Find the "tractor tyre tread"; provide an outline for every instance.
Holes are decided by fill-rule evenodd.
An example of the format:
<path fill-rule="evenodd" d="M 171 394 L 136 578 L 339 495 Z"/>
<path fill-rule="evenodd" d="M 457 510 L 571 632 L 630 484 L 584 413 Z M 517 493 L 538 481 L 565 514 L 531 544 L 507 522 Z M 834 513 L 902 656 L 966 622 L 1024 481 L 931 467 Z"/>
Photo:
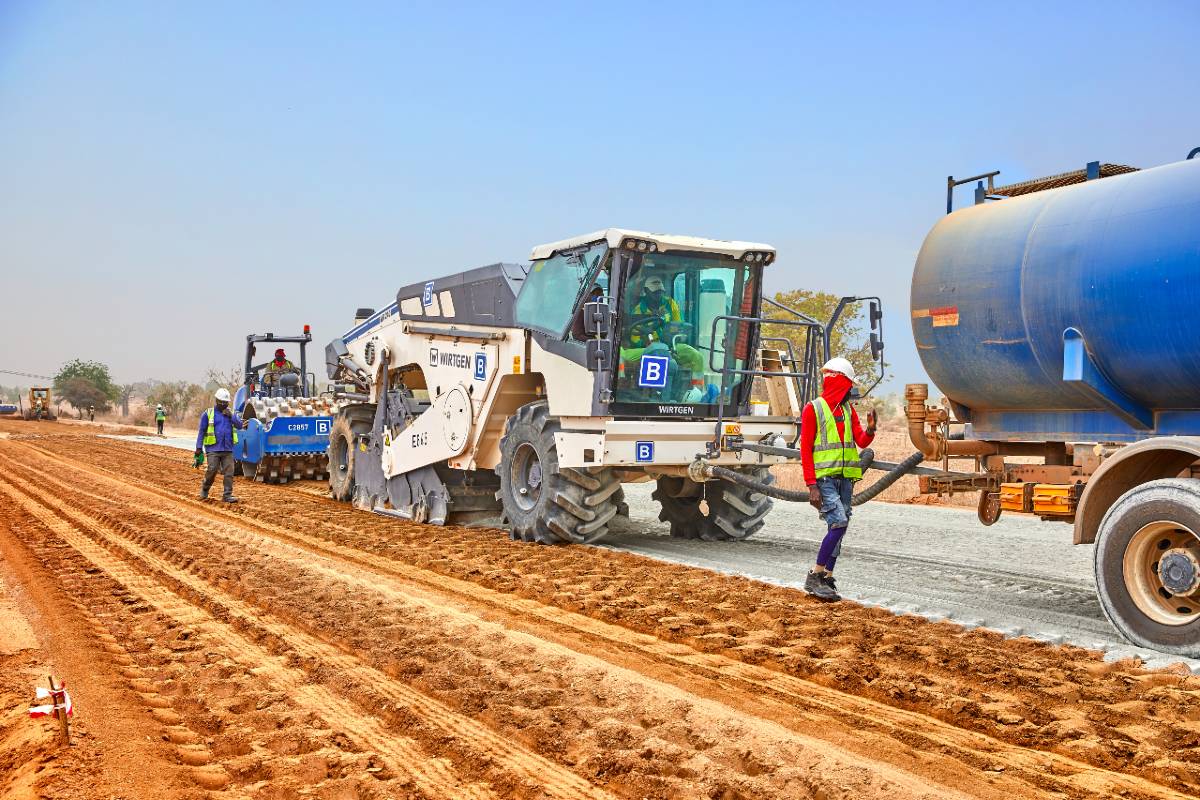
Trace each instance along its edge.
<path fill-rule="evenodd" d="M 558 468 L 554 434 L 560 430 L 559 420 L 549 415 L 547 402 L 543 400 L 521 406 L 506 422 L 500 445 L 501 461 L 494 470 L 501 481 L 497 499 L 501 500 L 511 539 L 542 544 L 577 543 L 592 543 L 608 533 L 608 524 L 619 510 L 617 501 L 620 483 L 612 470 L 603 468 Z M 511 475 L 508 469 L 519 446 L 528 443 L 534 447 L 541 467 L 542 487 L 537 502 L 531 510 L 521 509 L 512 497 Z"/>
<path fill-rule="evenodd" d="M 769 497 L 746 487 L 720 480 L 710 481 L 702 492 L 686 478 L 661 477 L 651 497 L 660 503 L 659 519 L 670 526 L 670 535 L 675 538 L 709 541 L 740 541 L 748 538 L 763 528 L 766 516 L 773 507 L 773 502 Z M 774 482 L 768 467 L 757 467 L 747 471 L 755 480 L 768 483 Z M 708 515 L 703 514 L 699 506 L 702 499 L 708 502 Z"/>

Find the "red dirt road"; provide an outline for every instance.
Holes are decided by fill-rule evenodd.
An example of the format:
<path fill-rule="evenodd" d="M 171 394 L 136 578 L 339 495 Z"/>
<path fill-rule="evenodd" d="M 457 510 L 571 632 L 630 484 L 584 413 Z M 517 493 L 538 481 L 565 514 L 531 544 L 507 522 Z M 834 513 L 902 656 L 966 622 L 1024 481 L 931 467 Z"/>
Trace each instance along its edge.
<path fill-rule="evenodd" d="M 26 596 L 23 605 L 57 671 L 83 688 L 77 717 L 83 730 L 107 720 L 104 736 L 86 736 L 70 755 L 105 797 L 318 797 L 511 798 L 1188 797 L 1200 793 L 1200 679 L 1102 662 L 1096 654 L 903 617 L 846 603 L 826 606 L 794 591 L 599 549 L 541 547 L 510 542 L 501 531 L 411 525 L 373 516 L 331 501 L 314 485 L 275 487 L 239 483 L 240 506 L 199 502 L 188 454 L 82 435 L 77 427 L 0 423 L 0 527 L 5 566 Z M 4 739 L 10 719 L 0 720 L 0 789 L 29 792 Z M 53 762 L 33 782 L 43 797 L 83 797 Z M 6 701 L 21 691 L 7 679 L 0 687 Z"/>

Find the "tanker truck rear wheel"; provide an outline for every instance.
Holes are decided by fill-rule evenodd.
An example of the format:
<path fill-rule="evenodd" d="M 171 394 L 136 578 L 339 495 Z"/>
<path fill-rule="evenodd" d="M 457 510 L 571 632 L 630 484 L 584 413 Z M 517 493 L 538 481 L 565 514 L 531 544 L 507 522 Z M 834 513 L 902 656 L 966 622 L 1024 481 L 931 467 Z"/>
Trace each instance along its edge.
<path fill-rule="evenodd" d="M 765 523 L 765 518 L 773 506 L 773 500 L 751 489 L 720 480 L 714 480 L 702 484 L 680 477 L 662 477 L 651 497 L 660 503 L 659 519 L 669 524 L 671 537 L 712 541 L 736 541 L 748 538 L 759 531 Z M 773 483 L 773 477 L 768 468 L 762 467 L 746 471 L 755 480 L 768 484 Z"/>
<path fill-rule="evenodd" d="M 1100 524 L 1095 549 L 1095 572 L 1098 595 L 1104 613 L 1121 634 L 1135 644 L 1179 656 L 1200 657 L 1200 479 L 1163 479 L 1142 484 L 1125 493 L 1109 510 Z"/>
<path fill-rule="evenodd" d="M 550 416 L 545 400 L 523 405 L 508 420 L 500 443 L 501 461 L 495 469 L 501 484 L 496 498 L 501 502 L 512 539 L 545 544 L 595 542 L 607 534 L 609 523 L 618 512 L 620 482 L 610 469 L 598 468 L 559 468 L 554 435 L 560 428 L 559 422 Z"/>

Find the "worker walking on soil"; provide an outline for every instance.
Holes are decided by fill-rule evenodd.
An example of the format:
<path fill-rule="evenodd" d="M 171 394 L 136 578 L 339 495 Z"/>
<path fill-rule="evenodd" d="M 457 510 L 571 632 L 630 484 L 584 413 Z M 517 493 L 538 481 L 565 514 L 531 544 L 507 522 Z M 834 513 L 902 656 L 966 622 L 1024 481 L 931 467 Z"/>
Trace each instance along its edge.
<path fill-rule="evenodd" d="M 200 417 L 194 464 L 197 468 L 204 464 L 207 452 L 208 462 L 200 494 L 200 500 L 207 500 L 211 486 L 218 471 L 223 475 L 223 502 L 235 503 L 239 500 L 233 495 L 234 467 L 233 449 L 238 441 L 237 430 L 245 427 L 245 422 L 230 410 L 230 394 L 226 388 L 219 388 L 215 394 L 215 405 L 202 413 Z"/>
<path fill-rule="evenodd" d="M 807 576 L 804 588 L 806 592 L 822 600 L 840 600 L 832 574 L 852 512 L 851 502 L 854 483 L 863 476 L 858 448 L 866 448 L 873 440 L 876 427 L 875 411 L 868 412 L 866 430 L 861 427 L 857 413 L 848 402 L 855 379 L 854 369 L 846 358 L 830 359 L 822 368 L 823 383 L 821 395 L 804 407 L 801 422 L 801 450 L 804 478 L 809 491 L 809 501 L 827 525 L 827 532 L 819 548 L 815 567 Z"/>
<path fill-rule="evenodd" d="M 160 402 L 156 407 L 155 417 L 158 435 L 164 435 L 164 427 L 167 416 L 163 406 Z"/>
<path fill-rule="evenodd" d="M 94 405 L 89 405 L 88 408 L 89 421 L 94 423 L 95 415 L 95 410 Z"/>

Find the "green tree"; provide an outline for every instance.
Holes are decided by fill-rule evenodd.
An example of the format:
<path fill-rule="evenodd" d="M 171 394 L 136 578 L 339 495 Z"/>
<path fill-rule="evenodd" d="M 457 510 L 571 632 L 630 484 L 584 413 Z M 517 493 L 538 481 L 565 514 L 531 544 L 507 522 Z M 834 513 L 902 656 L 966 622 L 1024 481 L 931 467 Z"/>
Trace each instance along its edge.
<path fill-rule="evenodd" d="M 107 366 L 98 362 L 75 359 L 63 365 L 54 378 L 54 387 L 57 393 L 64 396 L 67 382 L 77 378 L 87 379 L 103 396 L 105 409 L 110 404 L 120 399 L 120 391 L 113 382 Z M 97 409 L 102 407 L 97 403 Z"/>
<path fill-rule="evenodd" d="M 830 333 L 830 355 L 849 359 L 864 386 L 873 382 L 879 368 L 871 357 L 866 319 L 861 315 L 863 303 L 852 303 L 847 307 Z M 827 293 L 798 289 L 778 292 L 772 298 L 778 303 L 819 321 L 823 326 L 832 316 L 840 300 L 839 296 Z M 797 358 L 803 358 L 808 329 L 796 326 L 765 324 L 762 330 L 763 337 L 782 337 L 791 342 Z M 764 301 L 762 305 L 763 316 L 772 319 L 796 319 L 792 315 Z M 822 335 L 815 332 L 817 367 L 824 361 Z"/>
<path fill-rule="evenodd" d="M 60 385 L 56 382 L 56 391 L 59 397 L 66 400 L 73 406 L 80 417 L 93 404 L 98 411 L 106 411 L 110 406 L 109 399 L 97 385 L 87 378 L 78 376 L 66 379 Z"/>
<path fill-rule="evenodd" d="M 159 383 L 154 389 L 149 392 L 146 398 L 147 405 L 153 407 L 161 403 L 169 418 L 176 423 L 182 422 L 190 409 L 198 403 L 205 394 L 203 388 L 195 384 L 185 381 Z"/>

